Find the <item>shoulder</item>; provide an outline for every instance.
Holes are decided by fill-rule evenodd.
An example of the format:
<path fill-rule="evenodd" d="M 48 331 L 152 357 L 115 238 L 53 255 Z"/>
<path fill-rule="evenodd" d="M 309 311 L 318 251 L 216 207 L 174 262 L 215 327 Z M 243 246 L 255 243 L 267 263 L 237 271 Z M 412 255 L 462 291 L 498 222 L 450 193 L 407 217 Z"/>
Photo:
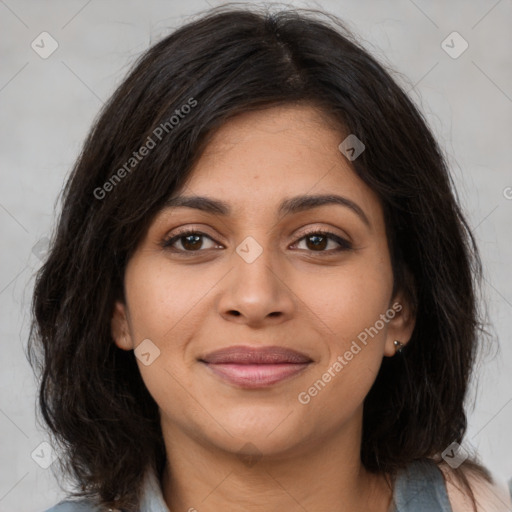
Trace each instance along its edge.
<path fill-rule="evenodd" d="M 62 501 L 57 504 L 49 509 L 44 512 L 100 512 L 104 510 L 96 504 L 89 500 L 83 499 L 81 500 L 68 500 Z"/>
<path fill-rule="evenodd" d="M 478 512 L 512 512 L 512 504 L 511 497 L 506 487 L 495 482 L 490 483 L 474 469 L 470 468 L 463 471 L 474 494 Z M 453 470 L 449 465 L 443 463 L 438 465 L 443 474 L 445 480 L 448 495 L 453 512 L 465 512 L 473 510 L 471 501 L 466 490 L 456 476 Z"/>

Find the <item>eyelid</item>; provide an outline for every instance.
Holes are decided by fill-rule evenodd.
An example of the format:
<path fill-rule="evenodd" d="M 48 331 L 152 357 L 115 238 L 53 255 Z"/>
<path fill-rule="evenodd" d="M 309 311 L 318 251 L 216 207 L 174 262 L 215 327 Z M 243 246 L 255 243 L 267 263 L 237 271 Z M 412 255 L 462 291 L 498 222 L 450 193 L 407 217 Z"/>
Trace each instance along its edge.
<path fill-rule="evenodd" d="M 291 245 L 296 245 L 309 236 L 314 235 L 318 235 L 323 236 L 337 243 L 338 244 L 338 248 L 325 251 L 316 251 L 310 250 L 305 252 L 328 256 L 346 251 L 353 250 L 354 247 L 352 242 L 348 237 L 342 236 L 328 229 L 322 228 L 311 228 L 295 236 L 295 242 Z"/>
<path fill-rule="evenodd" d="M 181 238 L 193 234 L 208 238 L 217 244 L 221 245 L 214 237 L 203 231 L 199 229 L 192 227 L 185 227 L 176 231 L 169 235 L 164 236 L 159 245 L 166 249 L 172 250 L 171 247 L 171 242 L 175 243 L 177 241 Z M 204 250 L 195 251 L 191 251 L 175 250 L 175 252 L 184 253 L 203 252 Z"/>
<path fill-rule="evenodd" d="M 293 234 L 295 241 L 309 235 L 319 233 L 324 233 L 328 235 L 342 239 L 351 244 L 352 244 L 352 239 L 348 234 L 338 233 L 335 228 L 325 227 L 308 227 L 303 230 L 299 230 L 298 233 Z"/>

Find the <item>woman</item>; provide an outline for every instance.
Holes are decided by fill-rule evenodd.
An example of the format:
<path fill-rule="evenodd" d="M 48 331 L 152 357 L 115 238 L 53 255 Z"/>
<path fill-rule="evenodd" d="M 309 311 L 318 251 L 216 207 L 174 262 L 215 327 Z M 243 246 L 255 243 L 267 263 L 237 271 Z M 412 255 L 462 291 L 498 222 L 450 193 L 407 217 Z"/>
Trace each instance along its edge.
<path fill-rule="evenodd" d="M 481 271 L 475 242 L 457 203 L 443 155 L 419 112 L 388 74 L 352 37 L 336 18 L 291 10 L 274 14 L 229 8 L 215 10 L 184 26 L 148 50 L 105 107 L 89 137 L 65 189 L 63 208 L 49 257 L 38 276 L 34 294 L 30 360 L 41 365 L 40 405 L 43 417 L 62 452 L 63 470 L 76 481 L 78 501 L 67 501 L 51 510 L 197 511 L 242 510 L 359 511 L 507 510 L 511 501 L 464 448 L 465 421 L 464 400 L 476 352 L 480 325 L 475 291 Z"/>

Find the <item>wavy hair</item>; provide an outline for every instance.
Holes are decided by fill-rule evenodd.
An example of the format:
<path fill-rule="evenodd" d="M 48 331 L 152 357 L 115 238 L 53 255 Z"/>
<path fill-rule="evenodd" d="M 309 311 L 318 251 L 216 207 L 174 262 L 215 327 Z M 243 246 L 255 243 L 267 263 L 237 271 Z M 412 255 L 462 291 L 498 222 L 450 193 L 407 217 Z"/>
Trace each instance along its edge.
<path fill-rule="evenodd" d="M 337 17 L 313 9 L 236 8 L 230 5 L 204 12 L 146 50 L 99 114 L 62 192 L 62 207 L 46 260 L 36 276 L 28 351 L 29 360 L 39 378 L 39 408 L 54 443 L 61 448 L 60 469 L 76 483 L 74 496 L 90 497 L 109 507 L 134 509 L 140 496 L 142 470 L 152 466 L 160 476 L 166 461 L 158 408 L 140 376 L 133 352 L 124 352 L 114 344 L 110 324 L 115 300 L 123 300 L 124 268 L 157 213 L 188 176 L 217 127 L 239 113 L 288 104 L 311 104 L 340 127 L 340 133 L 354 133 L 367 148 L 352 164 L 356 174 L 381 198 L 394 275 L 394 292 L 402 290 L 417 314 L 413 336 L 399 357 L 386 358 L 364 403 L 361 461 L 368 471 L 394 474 L 413 460 L 432 457 L 442 463 L 439 454 L 454 441 L 461 443 L 466 429 L 465 400 L 481 328 L 477 291 L 481 275 L 481 264 L 475 241 L 459 205 L 445 157 L 421 113 L 383 65 L 378 63 Z M 164 125 L 169 128 L 144 158 L 133 160 L 135 153 Z M 490 475 L 475 460 L 464 465 L 474 468 L 490 481 Z M 462 483 L 472 492 L 464 475 L 459 471 Z M 197 104 L 182 115 L 192 98 Z"/>

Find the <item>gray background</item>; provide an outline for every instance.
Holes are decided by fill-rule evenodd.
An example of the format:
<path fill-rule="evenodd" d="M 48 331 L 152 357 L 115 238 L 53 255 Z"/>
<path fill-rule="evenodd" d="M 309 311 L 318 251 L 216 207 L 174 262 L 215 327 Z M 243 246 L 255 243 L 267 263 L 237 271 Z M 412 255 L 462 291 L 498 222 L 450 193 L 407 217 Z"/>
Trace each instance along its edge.
<path fill-rule="evenodd" d="M 2 242 L 0 274 L 1 347 L 0 400 L 0 511 L 42 511 L 64 496 L 52 474 L 52 467 L 44 469 L 31 458 L 33 450 L 43 464 L 52 451 L 39 444 L 48 439 L 35 417 L 35 381 L 24 354 L 29 322 L 29 304 L 34 275 L 41 262 L 39 258 L 55 218 L 54 209 L 59 192 L 97 112 L 122 79 L 134 58 L 193 14 L 208 7 L 205 0 L 169 1 L 38 1 L 0 0 L 1 66 L 0 70 L 1 146 L 0 222 Z M 492 332 L 500 347 L 480 359 L 469 402 L 468 449 L 475 449 L 492 473 L 504 482 L 512 476 L 512 346 L 511 342 L 512 318 L 512 245 L 510 223 L 512 211 L 511 135 L 512 115 L 512 30 L 512 0 L 440 1 L 403 0 L 389 1 L 324 1 L 318 2 L 292 2 L 296 6 L 321 7 L 342 17 L 380 61 L 396 70 L 396 77 L 420 106 L 448 155 L 460 198 L 481 249 L 486 273 L 484 294 L 488 305 Z M 30 46 L 43 30 L 49 32 L 60 46 L 51 56 L 44 60 Z M 467 50 L 454 60 L 444 50 L 441 43 L 455 30 L 470 44 Z M 461 40 L 448 40 L 454 51 L 461 50 Z"/>

